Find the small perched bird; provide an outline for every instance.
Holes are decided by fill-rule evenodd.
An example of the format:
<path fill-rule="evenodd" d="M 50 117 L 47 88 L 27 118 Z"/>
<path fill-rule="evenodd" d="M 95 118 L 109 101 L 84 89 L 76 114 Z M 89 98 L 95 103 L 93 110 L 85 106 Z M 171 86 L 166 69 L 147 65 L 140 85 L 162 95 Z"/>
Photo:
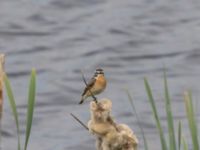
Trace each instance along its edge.
<path fill-rule="evenodd" d="M 106 87 L 106 80 L 104 74 L 103 69 L 99 68 L 97 69 L 96 70 L 94 76 L 93 76 L 85 88 L 83 94 L 82 92 L 81 102 L 80 100 L 79 104 L 82 104 L 86 98 L 99 94 L 104 91 L 104 90 Z"/>

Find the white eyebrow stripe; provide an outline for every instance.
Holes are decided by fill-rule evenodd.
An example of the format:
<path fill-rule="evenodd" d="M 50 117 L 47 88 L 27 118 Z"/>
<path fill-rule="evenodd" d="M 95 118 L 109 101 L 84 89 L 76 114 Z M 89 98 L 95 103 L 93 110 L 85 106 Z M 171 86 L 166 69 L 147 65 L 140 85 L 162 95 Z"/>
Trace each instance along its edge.
<path fill-rule="evenodd" d="M 95 72 L 95 74 L 105 74 L 102 72 Z"/>

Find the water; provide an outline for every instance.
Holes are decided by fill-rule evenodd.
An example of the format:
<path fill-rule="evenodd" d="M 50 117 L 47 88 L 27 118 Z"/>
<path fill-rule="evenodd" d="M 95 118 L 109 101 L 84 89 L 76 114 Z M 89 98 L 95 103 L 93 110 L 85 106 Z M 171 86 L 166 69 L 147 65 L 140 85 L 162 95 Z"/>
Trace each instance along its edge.
<path fill-rule="evenodd" d="M 79 101 L 84 84 L 81 79 L 81 75 L 80 70 L 83 70 L 87 79 L 91 77 L 96 67 L 102 67 L 105 71 L 108 82 L 108 86 L 105 92 L 100 95 L 99 98 L 107 97 L 113 100 L 113 110 L 112 114 L 118 123 L 127 123 L 135 132 L 140 139 L 141 136 L 135 117 L 132 112 L 126 95 L 123 89 L 128 88 L 133 95 L 139 116 L 151 149 L 160 150 L 159 142 L 159 138 L 145 91 L 143 81 L 143 77 L 148 77 L 157 101 L 158 109 L 166 133 L 167 133 L 165 112 L 163 102 L 163 66 L 165 65 L 167 70 L 169 85 L 173 103 L 173 112 L 175 113 L 176 125 L 178 120 L 186 121 L 182 96 L 184 91 L 188 89 L 192 89 L 195 100 L 199 97 L 200 86 L 198 82 L 200 78 L 200 2 L 196 0 L 191 1 L 185 0 L 100 0 L 4 0 L 0 0 L 0 51 L 6 54 L 6 70 L 11 80 L 20 116 L 21 132 L 24 136 L 27 95 L 27 90 L 30 71 L 33 66 L 37 69 L 37 97 L 32 132 L 29 145 L 29 150 L 90 150 L 94 149 L 94 138 L 68 114 L 73 113 L 86 123 L 89 119 L 88 102 L 83 105 L 77 105 Z M 2 144 L 3 150 L 12 150 L 17 149 L 16 131 L 12 114 L 7 100 L 5 100 L 4 105 L 3 131 Z M 184 131 L 188 134 L 186 124 L 184 124 Z M 141 139 L 140 141 L 140 149 L 144 148 Z M 198 100 L 195 105 L 198 107 Z"/>

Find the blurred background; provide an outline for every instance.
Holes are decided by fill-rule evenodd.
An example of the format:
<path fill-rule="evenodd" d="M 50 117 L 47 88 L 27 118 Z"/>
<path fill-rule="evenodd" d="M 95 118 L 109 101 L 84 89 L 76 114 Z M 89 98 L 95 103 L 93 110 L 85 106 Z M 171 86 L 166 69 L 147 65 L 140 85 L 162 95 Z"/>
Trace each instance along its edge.
<path fill-rule="evenodd" d="M 175 119 L 175 126 L 177 129 L 177 121 L 181 120 L 186 123 L 185 110 L 183 100 L 183 92 L 188 89 L 192 90 L 196 106 L 198 107 L 200 70 L 200 2 L 197 0 L 126 0 L 0 0 L 0 52 L 6 54 L 6 62 L 5 67 L 12 84 L 20 117 L 21 132 L 24 136 L 26 113 L 27 97 L 30 69 L 35 67 L 37 71 L 37 90 L 36 105 L 33 123 L 32 133 L 30 139 L 29 150 L 91 150 L 95 149 L 95 139 L 79 124 L 68 114 L 73 113 L 86 124 L 89 119 L 89 101 L 82 105 L 78 105 L 82 91 L 85 86 L 81 78 L 80 70 L 84 71 L 87 81 L 91 78 L 96 68 L 100 67 L 104 69 L 108 84 L 107 89 L 98 98 L 108 97 L 113 101 L 113 109 L 112 114 L 118 123 L 126 123 L 133 129 L 140 140 L 139 149 L 144 149 L 140 131 L 134 114 L 131 107 L 126 93 L 123 88 L 128 88 L 133 98 L 150 148 L 156 150 L 160 150 L 160 145 L 159 138 L 152 113 L 145 90 L 143 80 L 144 76 L 148 78 L 153 90 L 161 120 L 167 134 L 166 118 L 164 106 L 163 85 L 163 70 L 164 64 L 166 68 Z M 13 150 L 17 149 L 17 141 L 15 123 L 6 97 L 5 95 L 2 142 L 2 150 Z M 183 130 L 187 138 L 187 124 L 183 124 Z"/>

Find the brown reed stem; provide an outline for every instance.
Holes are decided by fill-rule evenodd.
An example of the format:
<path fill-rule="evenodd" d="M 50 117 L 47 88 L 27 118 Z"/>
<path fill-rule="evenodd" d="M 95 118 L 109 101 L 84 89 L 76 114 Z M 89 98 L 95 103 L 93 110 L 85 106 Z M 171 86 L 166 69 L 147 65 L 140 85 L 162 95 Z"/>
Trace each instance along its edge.
<path fill-rule="evenodd" d="M 82 78 L 87 88 L 88 85 L 84 76 L 83 70 L 82 72 L 81 70 Z M 89 88 L 89 91 L 92 96 L 93 100 L 97 103 L 98 103 L 97 99 L 91 91 Z"/>
<path fill-rule="evenodd" d="M 71 116 L 78 122 L 87 130 L 89 130 L 89 129 L 79 118 L 74 115 L 75 114 L 70 113 Z"/>
<path fill-rule="evenodd" d="M 4 78 L 3 80 L 4 76 L 4 68 L 5 56 L 4 54 L 0 54 L 0 149 L 2 149 L 2 142 L 1 138 L 2 134 L 2 123 L 3 109 L 3 84 Z"/>
<path fill-rule="evenodd" d="M 4 73 L 4 69 L 5 55 L 4 54 L 0 54 L 0 120 L 2 118 L 3 108 L 3 83 Z"/>

